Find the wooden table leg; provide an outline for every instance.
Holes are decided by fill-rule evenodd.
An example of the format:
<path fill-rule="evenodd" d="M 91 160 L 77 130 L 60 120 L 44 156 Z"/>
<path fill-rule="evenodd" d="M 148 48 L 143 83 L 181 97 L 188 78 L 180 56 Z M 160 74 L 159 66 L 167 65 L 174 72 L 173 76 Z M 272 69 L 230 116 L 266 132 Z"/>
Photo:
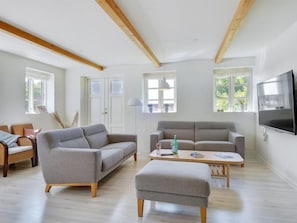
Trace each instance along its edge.
<path fill-rule="evenodd" d="M 226 185 L 229 189 L 230 185 L 230 164 L 226 164 Z"/>

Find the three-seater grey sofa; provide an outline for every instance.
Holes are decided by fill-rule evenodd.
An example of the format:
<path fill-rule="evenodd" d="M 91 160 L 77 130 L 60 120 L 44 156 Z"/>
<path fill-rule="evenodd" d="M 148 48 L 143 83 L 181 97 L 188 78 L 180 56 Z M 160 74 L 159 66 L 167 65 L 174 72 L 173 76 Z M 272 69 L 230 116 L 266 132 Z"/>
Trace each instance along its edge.
<path fill-rule="evenodd" d="M 150 138 L 150 148 L 152 152 L 156 147 L 156 143 L 160 142 L 163 149 L 171 149 L 171 145 L 174 135 L 176 135 L 178 143 L 178 149 L 187 150 L 213 151 L 234 152 L 239 153 L 244 159 L 245 155 L 245 140 L 244 136 L 236 132 L 234 123 L 230 122 L 199 121 L 194 122 L 188 121 L 160 121 L 158 124 L 157 131 L 151 133 Z"/>
<path fill-rule="evenodd" d="M 127 159 L 134 155 L 134 160 L 137 161 L 137 136 L 130 134 L 109 134 L 103 124 L 94 124 L 86 126 L 64 129 L 51 130 L 42 132 L 37 135 L 37 147 L 42 171 L 46 185 L 45 191 L 49 192 L 52 186 L 90 186 L 92 196 L 96 198 L 97 186 L 98 181 L 111 172 Z"/>

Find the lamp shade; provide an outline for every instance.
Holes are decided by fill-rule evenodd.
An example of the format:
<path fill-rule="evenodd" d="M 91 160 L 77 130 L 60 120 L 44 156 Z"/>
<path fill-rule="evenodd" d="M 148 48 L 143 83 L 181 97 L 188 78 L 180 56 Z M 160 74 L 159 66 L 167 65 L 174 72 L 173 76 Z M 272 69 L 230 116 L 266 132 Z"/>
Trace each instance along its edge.
<path fill-rule="evenodd" d="M 142 106 L 142 103 L 140 99 L 138 98 L 130 98 L 128 101 L 128 106 Z"/>
<path fill-rule="evenodd" d="M 170 89 L 170 87 L 168 83 L 165 78 L 164 79 L 160 81 L 160 84 L 159 89 L 161 90 L 165 90 Z"/>

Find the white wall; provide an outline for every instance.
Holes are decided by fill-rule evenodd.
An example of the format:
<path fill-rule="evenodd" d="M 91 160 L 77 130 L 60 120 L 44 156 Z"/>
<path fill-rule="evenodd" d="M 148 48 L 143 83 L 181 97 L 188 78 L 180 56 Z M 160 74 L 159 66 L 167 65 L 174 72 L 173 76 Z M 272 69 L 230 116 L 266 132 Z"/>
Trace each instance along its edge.
<path fill-rule="evenodd" d="M 0 51 L 0 125 L 7 125 L 31 122 L 35 128 L 41 128 L 44 130 L 58 127 L 51 116 L 47 114 L 31 115 L 25 115 L 25 98 L 24 94 L 25 90 L 25 71 L 26 67 L 29 67 L 49 72 L 55 74 L 55 90 L 56 110 L 64 117 L 64 102 L 65 70 L 44 64 L 28 59 L 11 54 Z"/>
<path fill-rule="evenodd" d="M 154 114 L 142 113 L 138 109 L 136 122 L 138 131 L 139 151 L 147 154 L 149 150 L 149 134 L 156 129 L 158 120 L 175 120 L 198 121 L 203 120 L 210 121 L 214 120 L 219 121 L 234 121 L 239 132 L 245 135 L 247 140 L 247 148 L 254 151 L 255 145 L 254 135 L 255 125 L 255 113 L 251 112 L 241 113 L 219 113 L 213 112 L 213 79 L 212 72 L 215 65 L 212 60 L 203 60 L 199 61 L 192 61 L 168 64 L 160 68 L 156 68 L 151 65 L 120 66 L 107 69 L 103 71 L 98 71 L 86 68 L 81 70 L 75 69 L 66 71 L 66 81 L 67 85 L 66 96 L 66 112 L 68 117 L 81 107 L 78 99 L 80 95 L 79 89 L 81 76 L 96 77 L 100 77 L 112 75 L 123 75 L 125 79 L 125 98 L 126 104 L 130 97 L 142 97 L 142 74 L 146 72 L 151 72 L 163 70 L 175 70 L 177 73 L 177 99 L 178 109 L 177 113 L 159 114 Z M 130 107 L 126 106 L 125 119 L 126 132 L 133 132 L 134 126 L 134 109 Z M 254 65 L 254 58 L 241 60 L 229 60 L 219 66 L 235 66 Z"/>
<path fill-rule="evenodd" d="M 281 176 L 297 188 L 297 163 L 296 159 L 297 155 L 297 136 L 288 134 L 280 133 L 270 129 L 268 129 L 268 137 L 267 141 L 264 141 L 263 134 L 263 128 L 256 124 L 256 150 L 258 155 Z M 297 77 L 297 46 L 296 42 L 297 30 L 297 22 L 286 31 L 286 32 L 281 35 L 274 41 L 267 46 L 259 56 L 257 70 L 258 73 L 255 77 L 255 83 L 265 80 L 277 75 L 293 69 L 296 77 Z"/>

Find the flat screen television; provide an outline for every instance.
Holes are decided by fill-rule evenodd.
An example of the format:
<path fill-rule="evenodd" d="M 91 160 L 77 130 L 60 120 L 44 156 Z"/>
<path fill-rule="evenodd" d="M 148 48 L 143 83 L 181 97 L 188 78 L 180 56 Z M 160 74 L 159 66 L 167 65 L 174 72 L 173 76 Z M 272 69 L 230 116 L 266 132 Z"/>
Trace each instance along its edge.
<path fill-rule="evenodd" d="M 287 133 L 296 134 L 296 100 L 295 80 L 293 70 L 291 70 L 273 78 L 257 84 L 258 111 L 259 125 L 270 127 Z"/>

